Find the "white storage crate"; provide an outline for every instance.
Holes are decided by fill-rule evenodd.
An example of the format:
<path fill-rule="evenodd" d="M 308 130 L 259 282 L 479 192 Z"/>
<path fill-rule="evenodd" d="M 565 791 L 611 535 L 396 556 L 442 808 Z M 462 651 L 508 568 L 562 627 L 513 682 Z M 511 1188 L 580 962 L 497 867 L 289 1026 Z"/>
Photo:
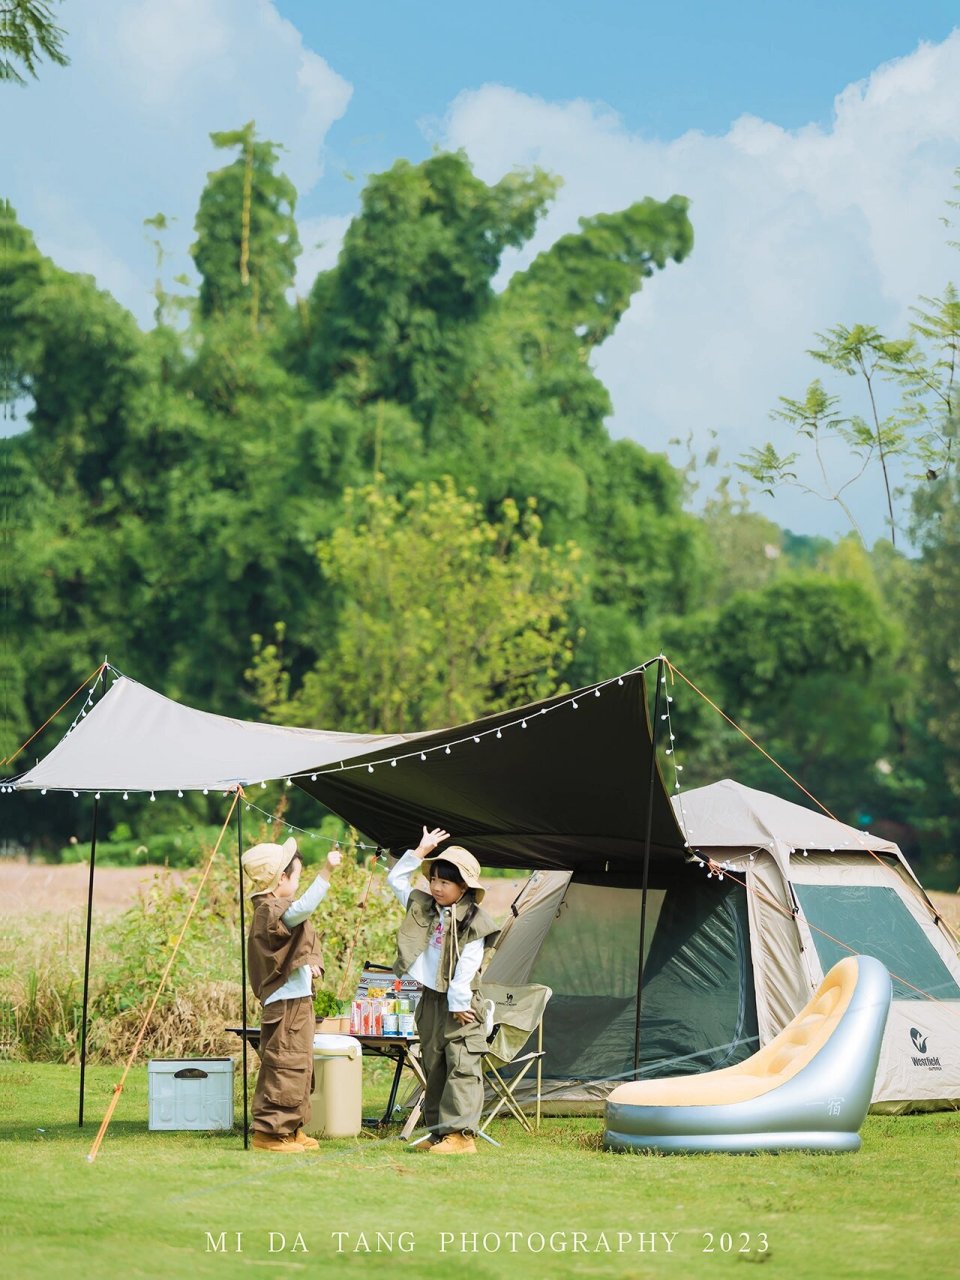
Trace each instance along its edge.
<path fill-rule="evenodd" d="M 233 1085 L 234 1059 L 227 1057 L 203 1059 L 149 1060 L 148 1067 L 149 1130 L 231 1130 L 234 1124 Z"/>

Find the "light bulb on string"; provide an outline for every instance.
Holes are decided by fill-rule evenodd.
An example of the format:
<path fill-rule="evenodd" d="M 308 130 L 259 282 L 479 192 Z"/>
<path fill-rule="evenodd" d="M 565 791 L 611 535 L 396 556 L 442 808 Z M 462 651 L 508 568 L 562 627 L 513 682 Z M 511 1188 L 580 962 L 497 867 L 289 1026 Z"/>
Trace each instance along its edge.
<path fill-rule="evenodd" d="M 575 699 L 573 700 L 572 701 L 572 706 L 574 710 L 578 709 L 578 703 Z"/>
<path fill-rule="evenodd" d="M 395 768 L 397 764 L 397 760 L 395 758 L 391 760 L 391 767 Z"/>
<path fill-rule="evenodd" d="M 311 774 L 311 778 L 312 782 L 317 780 L 317 776 L 316 772 Z"/>
<path fill-rule="evenodd" d="M 374 769 L 372 765 L 368 765 L 368 773 L 372 774 L 374 773 Z"/>
<path fill-rule="evenodd" d="M 594 692 L 594 696 L 598 698 L 600 697 L 600 690 L 599 688 L 595 688 Z"/>
<path fill-rule="evenodd" d="M 474 739 L 473 739 L 476 744 L 480 744 L 480 738 L 478 735 L 474 735 Z"/>
<path fill-rule="evenodd" d="M 624 682 L 622 677 L 619 677 L 617 682 L 619 686 L 623 686 Z"/>
<path fill-rule="evenodd" d="M 157 799 L 154 792 L 151 792 L 150 797 L 150 801 L 153 802 Z"/>
<path fill-rule="evenodd" d="M 527 727 L 527 723 L 525 719 L 521 721 L 521 725 L 522 729 L 526 729 Z"/>
<path fill-rule="evenodd" d="M 203 790 L 203 795 L 205 795 L 205 796 L 209 794 L 208 789 L 209 788 L 204 787 Z"/>
<path fill-rule="evenodd" d="M 421 761 L 426 761 L 426 755 L 423 751 L 422 753 L 421 751 L 420 756 Z"/>
<path fill-rule="evenodd" d="M 448 745 L 445 749 L 445 753 L 446 755 L 450 755 L 451 753 L 451 749 Z"/>
<path fill-rule="evenodd" d="M 183 798 L 183 793 L 184 795 L 183 790 L 178 788 L 177 794 L 178 798 Z"/>
<path fill-rule="evenodd" d="M 502 734 L 500 730 L 498 728 L 496 735 L 496 736 L 498 740 L 502 738 Z"/>

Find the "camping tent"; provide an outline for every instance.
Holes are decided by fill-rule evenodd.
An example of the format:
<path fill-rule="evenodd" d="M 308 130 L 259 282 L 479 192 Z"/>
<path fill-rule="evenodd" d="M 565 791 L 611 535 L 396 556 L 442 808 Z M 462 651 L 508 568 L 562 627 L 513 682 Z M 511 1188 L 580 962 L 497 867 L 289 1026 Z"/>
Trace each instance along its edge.
<path fill-rule="evenodd" d="M 619 1078 L 710 1069 L 739 1061 L 773 1036 L 806 1001 L 826 967 L 847 948 L 881 955 L 899 984 L 878 1080 L 877 1100 L 893 1107 L 960 1102 L 960 973 L 949 937 L 896 847 L 803 808 L 727 782 L 683 794 L 671 805 L 656 765 L 655 740 L 664 710 L 661 672 L 651 721 L 642 667 L 611 680 L 453 728 L 411 735 L 342 734 L 253 724 L 186 708 L 126 678 L 118 679 L 47 757 L 5 788 L 113 791 L 229 788 L 285 776 L 386 848 L 399 852 L 416 842 L 423 822 L 439 823 L 472 848 L 483 864 L 533 869 L 489 974 L 490 981 L 542 981 L 555 990 L 546 1018 L 547 1069 L 559 1095 L 602 1097 Z M 729 864 L 724 878 L 706 871 L 705 858 Z"/>
<path fill-rule="evenodd" d="M 678 818 L 693 852 L 725 869 L 722 878 L 661 867 L 650 879 L 648 939 L 643 974 L 642 1075 L 682 1074 L 732 1064 L 771 1040 L 805 1003 L 833 963 L 851 950 L 881 958 L 893 975 L 894 991 L 873 1098 L 876 1109 L 892 1111 L 960 1106 L 960 967 L 956 945 L 895 844 L 846 826 L 824 815 L 728 780 L 682 794 L 674 800 Z M 612 890 L 569 873 L 536 872 L 519 895 L 489 973 L 490 980 L 543 982 L 555 990 L 545 1024 L 547 1103 L 556 1110 L 581 1110 L 602 1099 L 617 1080 L 631 1077 L 629 1014 L 633 997 L 628 958 L 635 949 L 639 890 L 626 885 Z"/>

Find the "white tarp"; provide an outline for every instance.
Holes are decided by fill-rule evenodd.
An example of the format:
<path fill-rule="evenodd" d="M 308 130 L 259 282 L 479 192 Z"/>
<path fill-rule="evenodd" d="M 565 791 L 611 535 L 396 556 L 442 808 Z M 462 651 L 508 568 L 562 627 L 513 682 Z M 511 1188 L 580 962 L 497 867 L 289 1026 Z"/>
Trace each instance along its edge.
<path fill-rule="evenodd" d="M 83 716 L 43 760 L 11 784 L 17 789 L 37 789 L 117 792 L 222 789 L 326 769 L 374 751 L 411 742 L 423 734 L 391 735 L 340 733 L 255 723 L 204 712 L 179 704 L 126 677 L 119 677 L 87 714 Z"/>

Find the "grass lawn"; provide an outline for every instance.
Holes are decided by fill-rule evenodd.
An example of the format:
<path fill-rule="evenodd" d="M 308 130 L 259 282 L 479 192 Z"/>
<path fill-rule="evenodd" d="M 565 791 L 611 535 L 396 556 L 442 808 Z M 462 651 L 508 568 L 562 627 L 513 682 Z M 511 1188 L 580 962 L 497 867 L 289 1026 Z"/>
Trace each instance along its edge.
<path fill-rule="evenodd" d="M 78 1069 L 56 1065 L 0 1062 L 0 1163 L 4 1274 L 13 1278 L 51 1276 L 200 1277 L 262 1274 L 361 1275 L 511 1277 L 725 1277 L 763 1266 L 766 1279 L 912 1275 L 928 1280 L 955 1275 L 960 1237 L 957 1192 L 960 1114 L 867 1118 L 858 1154 L 665 1157 L 608 1154 L 598 1149 L 600 1119 L 546 1119 L 538 1136 L 525 1137 L 511 1121 L 494 1128 L 503 1148 L 485 1147 L 475 1159 L 411 1155 L 394 1137 L 367 1136 L 323 1143 L 319 1152 L 284 1158 L 243 1150 L 242 1134 L 168 1133 L 147 1131 L 147 1068 L 132 1070 L 96 1162 L 85 1159 L 120 1074 L 119 1067 L 88 1067 L 85 1128 L 77 1129 Z M 374 1114 L 387 1095 L 385 1064 L 365 1062 L 365 1109 Z"/>

